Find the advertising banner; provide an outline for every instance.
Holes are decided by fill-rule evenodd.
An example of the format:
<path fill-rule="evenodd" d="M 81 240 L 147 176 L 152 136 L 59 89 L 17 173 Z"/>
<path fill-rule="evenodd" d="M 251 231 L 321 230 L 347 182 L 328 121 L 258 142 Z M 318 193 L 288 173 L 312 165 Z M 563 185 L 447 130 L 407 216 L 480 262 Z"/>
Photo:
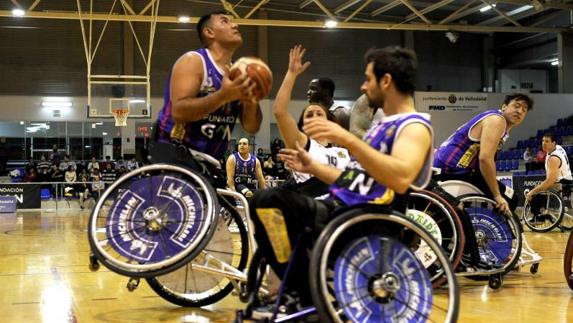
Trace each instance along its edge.
<path fill-rule="evenodd" d="M 37 209 L 41 208 L 41 200 L 40 196 L 41 184 L 29 184 L 5 183 L 0 185 L 0 196 L 15 196 L 17 203 L 17 209 Z"/>

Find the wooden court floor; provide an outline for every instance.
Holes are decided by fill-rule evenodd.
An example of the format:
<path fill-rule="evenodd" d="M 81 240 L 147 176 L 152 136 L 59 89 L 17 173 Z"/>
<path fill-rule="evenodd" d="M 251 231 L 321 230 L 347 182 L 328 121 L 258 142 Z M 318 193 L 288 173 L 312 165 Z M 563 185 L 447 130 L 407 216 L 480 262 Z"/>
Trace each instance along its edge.
<path fill-rule="evenodd" d="M 0 215 L 0 322 L 229 322 L 233 320 L 235 310 L 243 306 L 235 296 L 229 296 L 224 300 L 214 305 L 199 309 L 180 308 L 155 295 L 143 280 L 137 291 L 129 292 L 125 287 L 127 279 L 102 268 L 97 272 L 90 272 L 88 268 L 88 255 L 89 249 L 86 234 L 88 212 L 27 212 Z M 501 289 L 493 291 L 483 283 L 460 279 L 461 293 L 461 313 L 459 322 L 573 322 L 573 291 L 566 286 L 562 271 L 562 259 L 568 233 L 552 232 L 543 234 L 526 233 L 530 245 L 544 257 L 537 275 L 531 275 L 528 267 L 507 276 Z"/>

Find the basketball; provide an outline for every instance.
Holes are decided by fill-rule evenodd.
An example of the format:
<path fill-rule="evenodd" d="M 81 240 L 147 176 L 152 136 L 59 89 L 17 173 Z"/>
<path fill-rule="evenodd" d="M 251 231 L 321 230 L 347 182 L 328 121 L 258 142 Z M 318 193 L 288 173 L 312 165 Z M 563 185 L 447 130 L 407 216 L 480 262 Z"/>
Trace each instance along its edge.
<path fill-rule="evenodd" d="M 230 69 L 229 77 L 232 81 L 241 75 L 246 74 L 256 85 L 254 92 L 256 100 L 259 101 L 268 95 L 272 87 L 273 77 L 272 72 L 266 63 L 260 59 L 255 57 L 242 57 L 233 64 Z"/>

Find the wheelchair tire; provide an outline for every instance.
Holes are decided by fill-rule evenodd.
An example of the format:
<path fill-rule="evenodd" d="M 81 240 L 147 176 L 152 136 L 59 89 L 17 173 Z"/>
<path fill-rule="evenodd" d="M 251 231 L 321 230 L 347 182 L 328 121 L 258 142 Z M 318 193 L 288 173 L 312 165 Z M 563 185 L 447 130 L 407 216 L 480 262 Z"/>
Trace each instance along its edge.
<path fill-rule="evenodd" d="M 205 255 L 208 254 L 217 258 L 230 265 L 239 271 L 243 271 L 246 266 L 249 253 L 248 236 L 246 228 L 239 214 L 231 207 L 222 207 L 214 234 L 210 241 L 198 256 L 185 266 L 165 275 L 150 278 L 146 279 L 151 288 L 162 298 L 174 304 L 185 307 L 199 307 L 212 304 L 224 298 L 233 290 L 233 282 L 222 274 L 205 272 L 193 268 L 193 265 L 205 265 Z M 221 206 L 226 202 L 221 201 Z"/>
<path fill-rule="evenodd" d="M 519 222 L 514 215 L 503 215 L 498 213 L 495 209 L 496 202 L 481 195 L 465 195 L 458 197 L 469 216 L 474 229 L 481 261 L 496 268 L 503 268 L 505 274 L 512 270 L 518 261 L 521 254 L 522 242 L 522 231 Z M 476 275 L 478 276 L 467 276 L 467 278 L 477 280 L 488 279 L 488 276 Z"/>
<path fill-rule="evenodd" d="M 573 290 L 573 278 L 572 274 L 573 262 L 573 233 L 571 234 L 570 234 L 567 242 L 564 257 L 564 271 L 565 279 L 569 287 L 569 288 Z"/>
<path fill-rule="evenodd" d="M 425 190 L 410 193 L 408 200 L 408 207 L 407 216 L 412 220 L 428 230 L 432 236 L 436 239 L 448 256 L 454 270 L 459 264 L 463 254 L 465 243 L 465 235 L 461 221 L 457 212 L 444 198 L 433 192 Z M 436 287 L 443 279 L 439 281 L 432 279 Z M 424 214 L 414 213 L 410 213 L 413 209 Z"/>
<path fill-rule="evenodd" d="M 542 208 L 544 212 L 540 214 L 533 214 L 531 207 L 531 203 L 526 201 L 526 202 L 523 208 L 522 219 L 525 225 L 534 232 L 539 232 L 541 233 L 550 231 L 562 223 L 564 215 L 564 204 L 560 194 L 552 190 L 547 190 L 535 195 L 533 199 L 540 199 L 544 200 Z"/>
<path fill-rule="evenodd" d="M 215 191 L 206 179 L 193 170 L 178 166 L 163 164 L 155 164 L 141 167 L 128 173 L 117 180 L 106 189 L 98 200 L 90 216 L 88 226 L 88 238 L 92 252 L 103 265 L 116 273 L 130 277 L 141 278 L 161 275 L 177 269 L 186 264 L 198 254 L 209 241 L 214 232 L 214 224 L 217 220 L 218 205 Z"/>
<path fill-rule="evenodd" d="M 433 321 L 446 322 L 456 322 L 459 311 L 459 292 L 457 282 L 449 260 L 440 246 L 425 229 L 400 214 L 378 206 L 361 206 L 360 209 L 353 209 L 338 216 L 325 227 L 313 248 L 309 270 L 311 295 L 322 322 L 383 322 L 392 321 L 415 322 Z M 428 272 L 422 262 L 412 250 L 423 242 L 427 244 L 436 256 L 443 269 L 447 282 L 444 288 L 434 289 Z"/>

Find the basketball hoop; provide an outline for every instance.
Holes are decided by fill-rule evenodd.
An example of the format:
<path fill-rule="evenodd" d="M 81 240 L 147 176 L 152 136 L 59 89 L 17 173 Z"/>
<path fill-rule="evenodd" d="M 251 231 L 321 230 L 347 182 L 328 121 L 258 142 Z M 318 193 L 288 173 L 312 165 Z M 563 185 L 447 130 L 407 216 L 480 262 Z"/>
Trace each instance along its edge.
<path fill-rule="evenodd" d="M 129 114 L 129 110 L 127 109 L 112 109 L 112 113 L 114 117 L 115 121 L 115 126 L 127 126 L 127 117 Z"/>

